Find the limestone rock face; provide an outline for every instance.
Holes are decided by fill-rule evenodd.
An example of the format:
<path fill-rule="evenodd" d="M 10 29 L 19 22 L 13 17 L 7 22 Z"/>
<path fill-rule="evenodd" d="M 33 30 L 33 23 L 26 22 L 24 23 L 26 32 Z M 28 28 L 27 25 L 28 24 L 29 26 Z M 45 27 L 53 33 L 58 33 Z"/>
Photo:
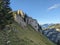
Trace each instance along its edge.
<path fill-rule="evenodd" d="M 37 23 L 36 19 L 34 19 L 30 17 L 26 19 L 28 20 L 27 23 L 30 24 L 37 32 L 39 27 L 38 25 L 38 21 Z"/>
<path fill-rule="evenodd" d="M 24 17 L 24 12 L 22 10 L 18 10 L 17 13 L 17 15 L 20 15 L 23 19 Z"/>
<path fill-rule="evenodd" d="M 19 24 L 22 26 L 20 27 L 24 27 L 22 28 L 26 27 L 26 24 L 23 19 L 24 17 L 24 16 L 23 12 L 18 10 L 19 11 L 15 12 L 14 16 L 14 20 Z"/>
<path fill-rule="evenodd" d="M 30 25 L 37 31 L 39 30 L 39 26 L 37 20 L 32 18 L 32 17 L 27 16 L 22 10 L 17 10 L 19 11 L 15 11 L 13 15 L 14 15 L 14 20 L 23 27 L 26 27 L 28 23 Z"/>

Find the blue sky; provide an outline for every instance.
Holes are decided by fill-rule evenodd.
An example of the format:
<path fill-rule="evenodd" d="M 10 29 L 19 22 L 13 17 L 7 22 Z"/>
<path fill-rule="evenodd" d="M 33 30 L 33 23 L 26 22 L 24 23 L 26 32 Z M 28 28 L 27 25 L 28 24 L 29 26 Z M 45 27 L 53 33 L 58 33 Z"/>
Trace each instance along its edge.
<path fill-rule="evenodd" d="M 20 10 L 20 9 L 24 11 L 22 12 L 28 13 L 26 14 L 33 18 L 36 19 L 38 19 L 36 20 L 40 23 L 39 24 L 52 23 L 60 23 L 60 0 L 11 0 L 11 4 L 10 5 L 14 12 L 16 10 Z"/>

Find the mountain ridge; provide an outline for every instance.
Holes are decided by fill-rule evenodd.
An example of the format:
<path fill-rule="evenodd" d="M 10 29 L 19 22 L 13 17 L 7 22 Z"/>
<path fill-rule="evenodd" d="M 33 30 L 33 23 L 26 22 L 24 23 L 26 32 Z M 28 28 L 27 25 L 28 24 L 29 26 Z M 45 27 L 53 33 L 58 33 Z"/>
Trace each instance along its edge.
<path fill-rule="evenodd" d="M 26 14 L 25 16 L 22 11 L 20 14 L 20 11 L 16 11 L 18 12 L 13 12 L 14 20 L 12 24 L 8 26 L 7 24 L 7 26 L 4 30 L 0 30 L 0 38 L 1 36 L 0 41 L 0 45 L 55 45 L 55 44 L 43 35 L 42 34 L 41 32 L 38 32 L 42 30 L 40 25 L 38 24 L 36 20 L 30 17 L 29 18 Z M 28 17 L 26 19 L 26 16 Z"/>

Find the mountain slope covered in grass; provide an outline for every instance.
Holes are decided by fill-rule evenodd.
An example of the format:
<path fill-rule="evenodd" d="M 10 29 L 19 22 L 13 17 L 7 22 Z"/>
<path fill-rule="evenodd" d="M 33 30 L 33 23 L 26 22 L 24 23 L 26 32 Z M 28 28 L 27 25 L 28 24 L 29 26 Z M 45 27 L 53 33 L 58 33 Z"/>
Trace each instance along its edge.
<path fill-rule="evenodd" d="M 7 45 L 5 44 L 12 45 L 56 45 L 53 43 L 44 36 L 39 32 L 37 32 L 30 26 L 28 24 L 26 28 L 22 28 L 19 24 L 15 23 L 13 24 L 12 24 L 10 28 L 12 29 L 8 30 L 0 30 L 0 45 Z"/>
<path fill-rule="evenodd" d="M 49 25 L 48 29 L 52 29 L 52 28 L 56 29 L 56 31 L 60 32 L 60 24 L 55 24 L 50 26 Z"/>
<path fill-rule="evenodd" d="M 56 28 L 60 29 L 60 24 L 56 24 L 49 26 L 49 28 Z"/>

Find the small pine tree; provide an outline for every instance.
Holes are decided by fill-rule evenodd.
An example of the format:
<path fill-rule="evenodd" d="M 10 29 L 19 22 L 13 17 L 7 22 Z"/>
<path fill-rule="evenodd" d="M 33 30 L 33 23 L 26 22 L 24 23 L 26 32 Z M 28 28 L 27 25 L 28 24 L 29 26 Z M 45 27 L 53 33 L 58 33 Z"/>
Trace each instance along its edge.
<path fill-rule="evenodd" d="M 11 24 L 13 19 L 12 10 L 9 6 L 10 2 L 10 0 L 0 0 L 0 29 L 2 29 L 7 25 Z"/>

